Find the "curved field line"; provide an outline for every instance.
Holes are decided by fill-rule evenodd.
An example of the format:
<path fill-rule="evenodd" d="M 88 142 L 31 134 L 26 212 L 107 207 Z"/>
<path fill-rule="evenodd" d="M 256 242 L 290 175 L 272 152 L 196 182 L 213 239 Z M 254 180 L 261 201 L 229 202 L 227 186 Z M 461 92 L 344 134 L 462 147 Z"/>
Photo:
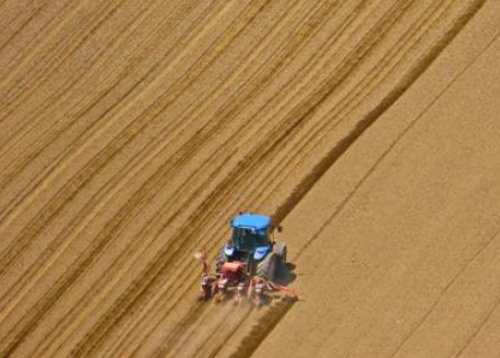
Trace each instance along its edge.
<path fill-rule="evenodd" d="M 77 78 L 74 82 L 66 83 L 64 88 L 78 84 L 78 87 L 73 88 L 73 92 L 77 92 L 78 90 L 83 88 L 87 85 L 87 81 L 91 79 L 105 64 L 106 60 L 112 59 L 115 51 L 120 48 L 120 45 L 126 45 L 127 38 L 121 34 L 117 39 L 115 45 L 110 47 L 110 53 L 108 57 L 101 56 L 101 64 L 98 63 L 99 57 L 97 59 L 94 71 L 86 71 L 81 77 Z M 119 73 L 115 76 L 116 78 L 115 83 L 109 86 L 109 88 L 101 92 L 102 94 L 106 94 L 117 86 L 133 69 L 138 69 L 149 53 L 153 51 L 155 46 L 151 46 L 151 44 L 147 43 L 146 44 L 149 49 L 147 54 L 139 50 L 134 61 L 132 61 Z M 21 120 L 26 121 L 31 119 L 32 116 L 37 117 L 37 121 L 28 122 L 22 129 L 24 132 L 21 137 L 15 139 L 21 139 L 35 130 L 33 125 L 39 122 L 43 122 L 52 116 L 57 116 L 58 118 L 63 118 L 68 114 L 64 113 L 63 115 L 57 113 L 57 107 L 54 111 L 46 113 L 43 117 L 36 116 L 34 112 L 29 113 Z M 52 96 L 47 99 L 47 103 L 43 109 L 48 108 L 61 100 L 64 105 L 64 100 L 73 97 L 74 93 L 66 91 L 62 94 L 58 92 L 63 90 L 58 88 Z M 147 21 L 146 17 L 152 13 L 154 9 L 153 7 L 148 7 L 146 11 L 140 14 L 140 16 L 134 20 L 134 23 L 139 22 L 134 26 L 130 26 L 128 30 L 132 32 L 142 25 L 140 20 Z M 93 105 L 100 101 L 99 95 L 95 97 L 98 98 L 92 103 L 84 108 L 79 110 L 75 113 L 70 113 L 70 117 L 74 117 L 74 120 L 80 119 Z M 176 22 L 171 23 L 168 21 L 172 18 L 168 17 L 163 22 L 171 31 L 176 24 Z M 158 33 L 158 29 L 154 29 L 150 35 L 160 42 L 162 39 Z M 189 8 L 190 4 L 184 2 L 179 5 L 178 9 Z M 45 145 L 51 141 L 58 138 L 57 134 L 45 140 Z M 151 75 L 151 71 L 158 68 L 158 62 L 152 66 L 152 70 L 148 71 L 147 75 Z M 12 144 L 3 150 L 10 149 L 14 143 L 14 139 L 5 144 Z M 62 129 L 65 130 L 75 123 L 70 123 Z M 143 82 L 146 76 L 145 76 L 137 81 L 139 82 Z M 34 111 L 41 110 L 36 108 L 35 107 Z M 72 107 L 69 111 L 75 111 Z M 180 21 L 182 19 L 176 19 L 176 21 Z M 43 133 L 42 137 L 43 139 L 45 133 Z M 157 5 L 161 6 L 161 2 Z M 23 129 L 27 127 L 27 131 Z M 141 47 L 146 45 L 141 44 Z"/>
<path fill-rule="evenodd" d="M 30 183 L 20 191 L 25 193 L 21 195 L 20 193 L 13 197 L 10 202 L 6 204 L 6 207 L 0 215 L 0 224 L 5 225 L 3 221 L 20 202 L 25 202 L 30 195 L 34 193 L 32 188 L 42 185 L 47 186 L 48 184 L 45 177 L 40 177 L 39 179 L 30 181 Z M 46 170 L 47 175 L 51 174 L 54 168 L 60 164 L 61 160 L 77 147 L 78 142 L 70 146 L 55 159 Z M 64 135 L 66 131 L 71 129 L 71 127 L 75 125 L 76 121 L 71 121 L 59 131 L 48 138 L 42 146 L 44 147 L 57 140 Z M 10 175 L 13 179 L 23 170 L 29 165 L 31 161 L 23 161 L 16 173 Z M 98 117 L 97 121 L 94 121 L 88 125 L 82 133 L 82 136 L 84 136 L 99 123 L 100 119 Z M 6 190 L 9 182 L 1 184 L 0 192 Z M 42 155 L 42 151 L 36 149 L 36 156 L 29 159 L 33 160 L 37 157 Z M 15 140 L 23 141 L 25 135 L 27 135 L 35 129 L 31 128 L 28 133 Z M 105 95 L 117 86 L 118 82 L 102 94 Z M 75 120 L 79 120 L 84 113 L 76 115 Z M 138 84 L 142 83 L 146 77 L 142 77 L 137 83 Z M 140 65 L 140 61 L 139 63 L 131 63 L 132 66 L 137 67 Z M 48 112 L 47 116 L 44 116 L 44 120 L 48 120 L 50 115 Z M 35 197 L 31 195 L 29 202 L 33 201 Z M 122 72 L 121 74 L 126 77 L 128 71 L 126 72 Z M 50 132 L 53 128 L 49 128 L 46 132 Z M 99 101 L 96 101 L 92 104 L 94 105 Z M 41 136 L 42 138 L 45 134 L 45 131 Z M 86 110 L 90 109 L 88 106 Z M 88 139 L 91 140 L 92 136 Z M 13 217 L 9 220 L 12 221 Z"/>
<path fill-rule="evenodd" d="M 145 158 L 141 160 L 141 166 L 132 170 L 126 168 L 122 169 L 123 173 L 119 173 L 116 175 L 122 178 L 123 183 L 117 186 L 115 182 L 111 182 L 100 190 L 98 194 L 101 194 L 101 191 L 107 194 L 103 197 L 97 197 L 96 200 L 92 199 L 87 205 L 91 208 L 94 204 L 91 202 L 99 202 L 101 207 L 104 201 L 104 203 L 109 201 L 113 196 L 115 194 L 131 179 L 136 172 L 140 171 L 142 166 L 151 159 Z M 61 242 L 56 242 L 53 248 L 48 248 L 48 252 L 62 252 L 64 247 L 68 246 L 72 240 L 68 240 L 67 234 L 60 235 L 65 238 L 64 244 Z M 79 231 L 83 230 L 84 224 L 88 222 L 91 218 L 87 218 L 73 230 Z M 26 292 L 28 288 L 32 286 L 31 284 L 27 285 L 25 281 L 22 281 L 17 283 Z M 47 266 L 42 270 L 35 268 L 38 277 L 47 270 Z M 163 149 L 161 148 L 156 151 L 155 155 Z M 13 289 L 9 290 L 9 294 L 13 293 Z M 92 212 L 94 216 L 97 212 Z M 83 219 L 79 218 L 79 222 Z"/>
<path fill-rule="evenodd" d="M 477 10 L 477 7 L 476 8 Z M 463 24 L 462 23 L 462 25 L 463 25 Z"/>
<path fill-rule="evenodd" d="M 161 271 L 165 270 L 165 267 L 161 267 L 167 265 L 172 264 L 171 260 L 165 258 L 165 256 L 171 256 L 172 246 L 169 246 L 169 252 L 161 252 L 158 256 L 162 258 L 158 260 L 158 264 L 161 266 L 157 268 L 152 267 L 147 269 L 145 273 L 144 277 L 137 280 L 138 284 L 147 282 L 155 279 L 159 273 L 158 270 L 159 268 Z M 260 160 L 252 160 L 250 164 L 247 160 L 244 166 L 245 170 L 239 169 L 238 175 L 228 175 L 229 180 L 223 181 L 218 187 L 225 192 L 227 192 L 228 182 L 231 182 L 231 186 L 237 184 L 239 179 L 244 178 L 245 173 L 254 170 L 255 164 L 260 162 Z M 212 212 L 211 208 L 216 207 L 220 205 L 219 200 L 225 196 L 218 194 L 217 188 L 210 197 L 214 197 L 204 202 L 207 203 L 200 206 L 197 212 Z M 199 216 L 195 214 L 192 220 L 190 220 L 190 227 L 183 229 L 187 231 L 196 230 L 196 226 L 200 224 L 197 224 L 193 221 L 198 221 Z M 263 154 L 269 153 L 269 148 L 263 149 L 260 145 L 258 149 L 255 153 L 256 154 L 259 152 Z M 271 132 L 271 135 L 267 138 L 278 137 L 279 139 L 279 136 Z M 180 236 L 180 238 L 185 237 L 189 237 L 189 232 L 185 234 Z M 111 313 L 107 316 L 116 318 L 116 315 Z M 261 159 L 260 154 L 257 156 L 251 156 L 257 159 Z M 120 307 L 120 311 L 123 311 L 122 304 L 116 307 Z M 98 328 L 96 332 L 99 332 L 103 330 Z M 276 143 L 273 143 L 272 147 L 276 147 Z M 144 284 L 142 284 L 143 287 L 148 287 Z M 130 308 L 125 311 L 129 312 Z M 91 344 L 92 347 L 96 345 Z M 105 324 L 109 326 L 109 323 Z M 136 295 L 132 293 L 133 296 Z M 103 333 L 98 333 L 99 335 Z"/>
<path fill-rule="evenodd" d="M 15 346 L 15 342 L 12 346 L 11 344 L 9 349 L 8 347 L 8 351 L 9 351 Z M 256 7 L 255 5 L 254 8 L 259 8 L 259 4 L 257 3 Z"/>
<path fill-rule="evenodd" d="M 60 173 L 63 172 L 66 167 L 71 164 L 75 157 L 81 153 L 91 145 L 95 141 L 113 124 L 119 119 L 119 115 L 123 113 L 126 109 L 130 108 L 133 102 L 129 102 L 125 107 L 121 109 L 116 113 L 112 113 L 113 108 L 110 109 L 105 113 L 104 118 L 111 117 L 111 120 L 107 121 L 105 125 L 98 128 L 92 127 L 88 135 L 83 137 L 81 141 L 77 141 L 72 148 L 76 149 L 72 156 L 68 158 L 62 158 L 66 161 L 58 163 L 58 167 L 51 172 L 51 178 Z M 134 122 L 132 124 L 126 127 L 117 137 L 122 136 L 132 129 L 133 133 L 139 130 L 134 128 Z M 25 206 L 31 203 L 31 201 L 27 201 L 22 207 L 16 208 L 18 212 L 24 210 Z M 197 38 L 208 30 L 205 26 L 205 30 L 197 33 Z M 176 61 L 181 61 L 180 55 L 176 57 Z M 136 128 L 140 128 L 140 123 L 135 123 Z M 46 179 L 43 184 L 44 186 L 48 185 L 47 180 Z M 124 97 L 124 100 L 131 91 L 129 91 Z M 172 62 L 167 65 L 172 68 Z M 5 223 L 0 227 L 0 231 L 5 224 Z M 108 147 L 114 145 L 111 142 Z M 149 107 L 148 110 L 150 110 L 154 107 Z M 210 22 L 214 24 L 215 20 Z M 137 97 L 135 101 L 140 100 Z M 185 50 L 181 54 L 185 54 Z M 170 94 L 168 92 L 164 95 Z M 13 220 L 10 218 L 9 222 Z M 111 115 L 115 115 L 112 118 Z M 36 195 L 36 192 L 32 193 Z M 40 192 L 42 189 L 39 189 Z"/>
<path fill-rule="evenodd" d="M 180 208 L 166 222 L 162 217 L 169 209 L 162 209 L 146 224 L 146 232 L 151 234 L 154 240 L 160 237 L 167 226 L 180 211 L 183 204 L 192 205 L 201 193 L 204 197 L 201 205 L 193 209 L 187 221 L 178 229 L 178 233 L 169 242 L 170 247 L 160 251 L 115 304 L 106 312 L 73 353 L 75 356 L 96 353 L 106 337 L 125 323 L 125 319 L 140 310 L 142 316 L 153 309 L 166 292 L 163 288 L 158 295 L 158 283 L 167 278 L 167 274 L 175 268 L 180 270 L 182 261 L 194 245 L 200 243 L 198 234 L 207 231 L 204 227 L 207 221 L 219 216 L 218 207 L 228 208 L 232 202 L 241 200 L 231 193 L 231 189 L 243 186 L 250 187 L 254 178 L 249 174 L 258 172 L 262 167 L 266 168 L 266 160 L 276 159 L 286 145 L 287 138 L 294 138 L 312 117 L 316 108 L 328 98 L 334 88 L 358 66 L 359 62 L 351 62 L 347 61 L 330 75 L 327 80 L 322 82 L 317 90 L 304 98 L 303 107 L 294 107 L 280 124 L 286 128 L 271 125 L 271 129 L 259 143 L 255 143 L 237 166 L 229 171 L 228 176 L 218 184 L 212 192 L 203 194 L 204 188 L 203 183 L 199 183 L 198 188 L 184 203 L 176 203 Z M 109 242 L 119 234 L 126 226 L 168 181 L 161 176 L 177 168 L 183 161 L 169 160 L 138 190 L 120 212 L 124 215 L 113 220 L 113 225 L 98 235 L 103 240 L 94 241 L 86 259 L 81 262 L 83 271 L 103 254 Z M 56 284 L 61 290 L 52 291 L 51 297 L 57 299 L 50 301 L 45 296 L 43 302 L 37 302 L 38 313 L 33 317 L 25 316 L 8 335 L 10 341 L 4 352 L 11 353 L 37 325 L 51 307 L 60 298 L 55 294 L 62 294 L 70 287 L 62 285 L 62 281 Z M 386 16 L 394 21 L 385 21 L 358 46 L 347 56 L 354 58 L 366 56 L 377 43 L 376 37 L 389 30 L 399 13 L 405 11 L 402 5 Z M 176 307 L 175 300 L 181 299 L 179 293 L 185 292 L 193 279 L 193 270 L 184 271 L 187 282 L 179 285 L 180 291 L 171 295 L 172 309 Z M 124 264 L 114 279 L 119 281 L 126 272 L 132 268 L 132 263 L 140 254 L 123 257 Z M 344 97 L 342 109 L 337 112 L 337 116 L 344 110 L 344 118 L 354 107 L 348 97 Z M 209 126 L 201 136 L 218 133 L 221 127 Z M 376 87 L 382 73 L 369 78 L 369 85 Z M 223 151 L 231 146 L 233 138 L 229 138 L 217 151 Z M 182 186 L 193 187 L 197 180 L 194 176 Z M 301 153 L 305 147 L 314 148 L 314 142 L 299 147 L 296 153 Z M 191 235 L 197 238 L 196 242 L 182 246 Z M 227 159 L 236 155 L 237 148 L 225 154 Z M 66 283 L 80 276 L 68 275 L 65 279 Z M 93 298 L 97 304 L 103 296 L 105 291 Z M 199 143 L 194 143 L 190 150 L 194 150 L 193 155 L 197 152 Z M 181 328 L 174 336 L 182 337 L 184 332 Z M 263 189 L 255 200 L 262 202 Z M 148 297 L 146 308 L 142 307 L 142 302 Z M 49 223 L 50 218 L 41 220 L 41 224 Z M 304 144 L 305 135 L 298 141 Z M 299 160 L 294 156 L 290 156 L 289 160 Z M 271 184 L 279 178 L 271 177 Z M 83 312 L 78 319 L 86 319 Z M 370 94 L 368 89 L 367 92 L 360 101 Z M 177 192 L 174 197 L 183 198 Z M 215 240 L 211 240 L 211 246 L 215 246 Z M 42 352 L 49 355 L 51 349 Z M 168 354 L 168 350 L 156 352 Z M 225 165 L 221 161 L 220 170 Z M 401 62 L 402 56 L 394 66 Z M 146 126 L 134 128 L 141 130 Z M 219 225 L 217 232 L 223 230 Z M 322 88 L 329 89 L 323 93 Z M 217 167 L 211 172 L 216 173 Z M 400 47 L 405 48 L 405 42 Z"/>
<path fill-rule="evenodd" d="M 58 57 L 54 65 L 51 63 L 48 64 L 49 69 L 42 71 L 39 75 L 41 79 L 38 85 L 24 86 L 24 89 L 29 88 L 29 91 L 34 92 L 38 87 L 42 83 L 61 67 L 64 62 L 73 54 L 77 52 L 89 38 L 97 32 L 102 25 L 106 24 L 110 17 L 114 15 L 118 10 L 121 4 L 119 3 L 108 12 L 104 12 L 105 16 L 94 23 L 92 22 L 94 26 L 84 36 L 80 41 L 70 41 L 69 43 L 77 42 L 77 45 L 73 47 L 68 44 L 66 52 L 64 47 Z M 14 177 L 18 175 L 27 165 L 32 160 L 41 154 L 41 149 L 47 146 L 55 139 L 54 137 L 50 138 L 50 137 L 43 141 L 44 136 L 43 134 L 31 145 L 35 149 L 30 149 L 27 154 L 23 153 L 27 159 L 12 162 L 10 165 L 6 166 L 6 169 L 0 178 L 2 183 L 0 190 L 4 190 L 7 185 L 10 184 Z M 7 140 L 1 149 L 4 155 L 4 151 L 12 148 L 21 138 L 14 134 L 11 140 Z M 49 129 L 53 130 L 54 124 L 58 124 L 57 120 Z M 21 132 L 25 126 L 21 126 Z M 115 39 L 121 36 L 116 35 Z"/>
<path fill-rule="evenodd" d="M 77 16 L 78 11 L 84 8 L 87 0 L 78 3 L 78 5 L 74 7 L 68 17 L 66 17 L 64 21 L 58 22 L 54 19 L 55 24 L 53 28 L 50 28 L 48 33 L 42 41 L 37 42 L 35 46 L 32 46 L 29 55 L 21 55 L 11 61 L 17 63 L 16 68 L 12 69 L 4 78 L 0 78 L 0 82 L 7 88 L 12 88 L 15 84 L 20 82 L 29 75 L 27 73 L 19 79 L 16 79 L 16 83 L 12 83 L 17 75 L 27 66 L 28 61 L 32 61 L 37 56 L 41 50 L 46 48 L 46 45 L 68 22 L 73 19 L 73 16 Z M 4 96 L 2 99 L 0 111 L 0 121 L 5 120 L 4 117 L 3 112 L 7 110 L 12 96 L 18 94 L 13 91 L 9 91 L 10 96 Z M 105 5 L 105 9 L 112 8 L 113 2 L 121 2 L 125 0 L 114 0 Z M 88 15 L 85 19 L 85 24 L 92 24 L 93 20 L 92 15 Z M 76 39 L 80 34 L 80 32 L 70 34 L 68 39 Z M 54 49 L 58 46 L 55 44 L 48 53 L 55 53 Z M 100 13 L 104 16 L 108 15 L 105 10 Z M 23 86 L 19 91 L 23 92 L 27 89 Z M 85 30 L 86 26 L 82 26 L 81 31 Z M 35 76 L 34 75 L 34 81 L 41 75 Z M 67 42 L 71 43 L 74 41 L 69 41 Z"/>
<path fill-rule="evenodd" d="M 435 18 L 434 24 L 438 21 L 443 12 L 450 8 L 452 3 L 446 5 L 446 1 L 443 3 L 438 3 L 435 8 L 431 7 L 426 10 L 427 17 L 422 16 L 417 20 L 418 26 L 417 31 L 421 29 L 422 33 L 421 37 L 415 38 L 409 29 L 404 35 L 400 42 L 385 55 L 382 62 L 384 64 L 378 66 L 380 71 L 371 73 L 366 77 L 367 83 L 361 82 L 349 92 L 349 96 L 343 97 L 339 103 L 330 111 L 317 121 L 321 124 L 314 127 L 305 135 L 300 138 L 300 142 L 295 145 L 299 146 L 298 152 L 302 152 L 302 156 L 298 156 L 287 154 L 289 159 L 281 162 L 281 168 L 275 171 L 284 178 L 280 181 L 276 181 L 275 189 L 287 178 L 283 173 L 287 171 L 290 172 L 295 168 L 293 162 L 297 163 L 303 161 L 314 149 L 321 142 L 335 129 L 365 100 L 374 93 L 380 84 L 384 82 L 386 75 L 395 70 L 398 65 L 402 64 L 408 51 L 401 51 L 401 48 L 408 46 L 416 46 L 421 40 L 430 30 L 433 24 L 426 26 L 429 18 Z M 294 191 L 288 200 L 278 208 L 274 217 L 280 222 L 286 215 L 298 203 L 297 198 L 304 196 L 296 193 L 304 188 L 310 187 L 310 184 L 301 183 Z M 381 101 L 385 103 L 393 103 L 403 92 L 397 91 L 388 99 Z M 397 85 L 396 88 L 408 88 L 411 81 L 404 80 L 405 85 Z M 420 70 L 416 70 L 415 73 L 422 73 L 430 63 L 428 61 L 424 61 L 426 65 Z M 268 189 L 269 195 L 262 200 L 268 200 L 274 189 Z M 311 181 L 318 179 L 309 176 L 304 180 Z M 336 118 L 335 121 L 328 121 L 327 118 Z M 399 52 L 401 53 L 399 57 L 395 57 Z M 414 80 L 418 76 L 412 76 Z M 349 144 L 344 147 L 348 148 Z M 389 66 L 392 61 L 394 63 Z M 293 200 L 293 204 L 289 203 Z"/>
<path fill-rule="evenodd" d="M 69 98 L 74 97 L 76 93 L 87 85 L 89 80 L 104 66 L 106 61 L 111 59 L 117 54 L 115 53 L 120 47 L 125 47 L 128 34 L 133 32 L 143 25 L 147 18 L 156 8 L 153 6 L 149 6 L 134 19 L 131 25 L 127 28 L 127 32 L 120 34 L 117 38 L 113 45 L 103 51 L 103 56 L 98 56 L 95 66 L 89 68 L 95 67 L 93 71 L 87 70 L 83 74 L 72 81 L 66 82 L 52 94 L 47 97 L 45 101 L 22 117 L 16 120 L 16 127 L 17 131 L 5 142 L 0 144 L 0 155 L 4 156 L 7 151 L 12 149 L 16 142 L 22 140 L 29 134 L 35 131 L 36 125 L 44 122 L 50 117 L 55 117 L 57 121 L 66 115 L 57 112 L 57 107 L 54 111 L 49 112 L 42 116 L 38 114 L 51 107 L 55 107 L 59 103 L 64 104 Z M 122 80 L 126 72 L 122 70 L 117 76 L 118 80 Z M 139 50 L 137 56 L 140 60 L 144 56 L 143 52 Z M 139 66 L 132 62 L 126 68 Z M 59 69 L 62 65 L 64 61 L 61 61 L 55 70 Z M 7 115 L 12 115 L 12 112 L 18 107 L 14 107 Z M 109 52 L 109 56 L 104 56 L 105 52 Z M 47 78 L 39 84 L 47 82 Z M 102 57 L 100 66 L 98 62 L 101 57 Z M 165 21 L 171 20 L 168 16 Z M 46 135 L 42 132 L 41 138 Z M 31 88 L 34 91 L 38 88 Z M 153 35 L 157 32 L 153 30 Z M 77 48 L 72 52 L 77 52 Z M 22 100 L 18 106 L 22 105 Z M 68 91 L 71 87 L 72 91 Z M 102 89 L 98 89 L 103 93 Z"/>
<path fill-rule="evenodd" d="M 71 197 L 75 195 L 80 187 L 91 179 L 95 172 L 101 169 L 110 159 L 116 155 L 123 145 L 129 142 L 143 129 L 147 126 L 152 118 L 145 115 L 129 125 L 120 133 L 102 150 L 100 154 L 87 163 L 77 176 L 72 178 L 56 195 L 56 198 L 62 196 Z M 73 163 L 74 157 L 88 149 L 97 138 L 95 137 L 103 134 L 115 121 L 119 120 L 119 116 L 115 116 L 113 121 L 108 121 L 105 125 L 95 129 L 94 133 L 88 134 L 94 139 L 88 138 L 82 138 L 83 144 L 80 140 L 75 147 L 75 151 L 71 157 L 66 159 L 56 167 L 47 180 L 54 180 L 56 175 L 64 171 L 66 167 Z M 24 231 L 40 231 L 31 229 L 33 226 L 42 227 L 46 224 L 42 221 L 50 220 L 54 214 L 68 200 L 52 199 L 39 217 L 35 219 L 26 227 Z M 26 236 L 22 232 L 11 246 L 5 250 L 0 255 L 0 276 L 4 271 L 5 267 L 5 263 L 10 260 L 5 257 L 12 257 L 12 252 L 20 252 L 19 248 L 23 248 L 27 240 L 18 238 Z M 15 208 L 15 212 L 0 226 L 0 231 L 25 209 L 27 205 L 31 204 L 31 200 L 27 200 Z M 38 191 L 42 191 L 48 183 L 45 181 L 43 186 L 38 188 Z M 155 107 L 151 107 L 147 110 L 152 111 Z M 70 193 L 65 193 L 65 189 Z M 33 194 L 37 195 L 37 190 Z M 82 184 L 74 185 L 79 182 Z"/>
<path fill-rule="evenodd" d="M 224 144 L 223 146 L 225 146 Z"/>
<path fill-rule="evenodd" d="M 50 250 L 49 249 L 49 251 L 50 251 Z"/>

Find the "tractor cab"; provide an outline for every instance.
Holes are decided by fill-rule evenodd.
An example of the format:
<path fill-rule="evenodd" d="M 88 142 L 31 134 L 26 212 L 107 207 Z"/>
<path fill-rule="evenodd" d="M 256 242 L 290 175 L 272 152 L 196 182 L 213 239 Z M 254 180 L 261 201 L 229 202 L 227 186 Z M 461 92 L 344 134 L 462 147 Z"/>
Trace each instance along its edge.
<path fill-rule="evenodd" d="M 237 216 L 231 223 L 232 231 L 231 240 L 225 245 L 224 249 L 226 256 L 238 258 L 243 260 L 250 255 L 255 260 L 260 260 L 272 250 L 273 242 L 273 227 L 270 217 L 257 214 L 245 213 Z"/>
<path fill-rule="evenodd" d="M 274 224 L 269 216 L 252 213 L 241 213 L 231 221 L 232 234 L 230 240 L 228 240 L 218 255 L 216 263 L 216 272 L 221 273 L 222 265 L 227 262 L 239 262 L 245 265 L 245 267 L 250 276 L 256 275 L 270 278 L 274 277 L 286 262 L 286 246 L 282 243 L 276 244 L 274 238 Z M 281 232 L 281 227 L 277 226 L 278 231 Z"/>

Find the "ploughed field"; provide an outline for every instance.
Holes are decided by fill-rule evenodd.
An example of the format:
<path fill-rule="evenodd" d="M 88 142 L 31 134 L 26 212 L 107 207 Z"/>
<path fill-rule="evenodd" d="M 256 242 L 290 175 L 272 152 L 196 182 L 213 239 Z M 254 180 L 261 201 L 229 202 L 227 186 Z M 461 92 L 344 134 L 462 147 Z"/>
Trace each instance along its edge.
<path fill-rule="evenodd" d="M 0 6 L 0 357 L 381 357 L 497 357 L 500 350 L 500 138 L 500 3 L 495 0 L 168 0 L 57 0 L 4 0 Z M 240 210 L 268 213 L 285 228 L 278 238 L 287 242 L 295 277 L 291 284 L 301 299 L 293 305 L 278 303 L 257 310 L 251 305 L 199 303 L 196 299 L 201 269 L 192 254 L 203 247 L 213 260 L 229 232 L 229 220 Z"/>

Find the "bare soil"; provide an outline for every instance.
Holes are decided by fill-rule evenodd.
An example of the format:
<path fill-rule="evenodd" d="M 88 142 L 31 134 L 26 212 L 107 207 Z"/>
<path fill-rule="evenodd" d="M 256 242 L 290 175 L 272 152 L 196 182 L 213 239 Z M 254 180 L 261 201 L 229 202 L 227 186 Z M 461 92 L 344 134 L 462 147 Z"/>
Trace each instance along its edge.
<path fill-rule="evenodd" d="M 500 350 L 500 287 L 499 242 L 500 174 L 500 3 L 494 0 L 352 0 L 346 1 L 228 0 L 143 0 L 46 1 L 8 0 L 0 3 L 0 321 L 0 357 L 429 357 L 497 357 Z M 296 304 L 278 303 L 258 310 L 248 305 L 200 303 L 196 300 L 200 268 L 192 253 L 203 247 L 213 259 L 229 231 L 228 221 L 240 210 L 268 213 L 286 229 L 278 238 L 287 242 L 296 277 L 290 284 L 300 295 Z"/>

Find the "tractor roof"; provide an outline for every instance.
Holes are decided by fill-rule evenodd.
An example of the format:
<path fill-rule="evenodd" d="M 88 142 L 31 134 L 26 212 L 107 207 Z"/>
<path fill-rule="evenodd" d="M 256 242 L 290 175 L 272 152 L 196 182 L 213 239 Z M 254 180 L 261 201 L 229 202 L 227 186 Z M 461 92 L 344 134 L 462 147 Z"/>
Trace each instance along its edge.
<path fill-rule="evenodd" d="M 258 230 L 267 229 L 271 225 L 271 221 L 270 217 L 263 215 L 249 213 L 245 213 L 237 216 L 232 222 L 232 228 L 252 228 Z"/>

